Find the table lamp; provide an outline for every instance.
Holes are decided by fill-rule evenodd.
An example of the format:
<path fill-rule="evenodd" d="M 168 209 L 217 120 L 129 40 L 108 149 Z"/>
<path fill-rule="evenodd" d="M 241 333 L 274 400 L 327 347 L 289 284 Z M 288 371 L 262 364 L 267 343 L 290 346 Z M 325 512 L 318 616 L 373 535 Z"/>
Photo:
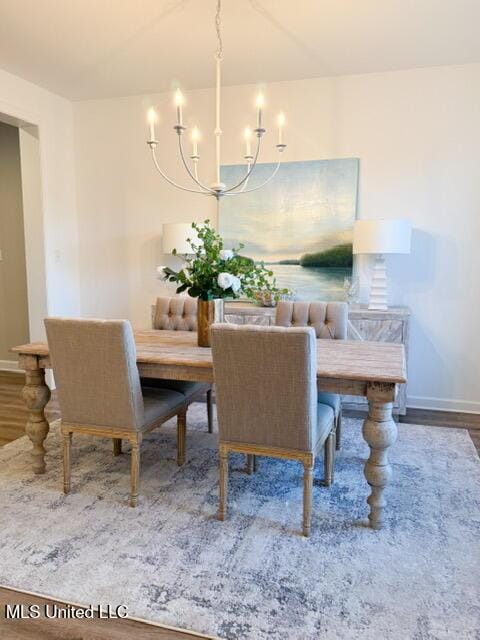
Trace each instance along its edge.
<path fill-rule="evenodd" d="M 191 247 L 187 240 L 189 237 L 195 244 L 199 244 L 197 233 L 192 227 L 190 223 L 169 223 L 163 225 L 162 249 L 164 254 L 171 254 L 175 248 L 178 255 L 179 254 L 192 254 L 193 252 Z"/>
<path fill-rule="evenodd" d="M 375 254 L 376 258 L 371 283 L 369 305 L 370 310 L 388 310 L 387 295 L 387 280 L 385 254 L 391 254 L 410 253 L 411 237 L 411 222 L 406 219 L 378 219 L 374 220 L 359 220 L 354 223 L 353 254 Z"/>

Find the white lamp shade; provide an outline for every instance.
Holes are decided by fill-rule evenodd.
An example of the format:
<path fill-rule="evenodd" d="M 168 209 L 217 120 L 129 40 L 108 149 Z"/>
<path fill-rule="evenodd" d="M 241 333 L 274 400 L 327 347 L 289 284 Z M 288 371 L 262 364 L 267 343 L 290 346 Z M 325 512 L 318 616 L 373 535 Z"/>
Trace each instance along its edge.
<path fill-rule="evenodd" d="M 379 219 L 375 220 L 359 220 L 354 223 L 353 254 L 381 254 L 404 253 L 410 253 L 411 237 L 411 222 L 406 219 Z"/>
<path fill-rule="evenodd" d="M 199 244 L 198 237 L 196 231 L 192 228 L 191 223 L 170 223 L 163 225 L 162 250 L 164 254 L 171 254 L 174 249 L 180 254 L 189 254 L 193 253 L 190 244 L 186 241 L 189 237 L 195 244 Z"/>

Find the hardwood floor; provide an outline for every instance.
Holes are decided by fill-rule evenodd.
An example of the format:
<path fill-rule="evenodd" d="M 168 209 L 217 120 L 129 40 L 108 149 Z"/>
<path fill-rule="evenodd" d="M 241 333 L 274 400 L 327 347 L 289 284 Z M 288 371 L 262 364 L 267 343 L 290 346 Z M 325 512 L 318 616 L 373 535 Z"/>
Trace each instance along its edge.
<path fill-rule="evenodd" d="M 0 638 L 7 640 L 196 640 L 208 637 L 200 635 L 170 629 L 126 618 L 120 619 L 95 618 L 87 619 L 69 619 L 49 618 L 45 617 L 45 608 L 48 604 L 50 614 L 54 605 L 65 609 L 66 603 L 47 599 L 0 587 Z M 6 619 L 6 605 L 17 605 L 24 605 L 24 615 L 27 615 L 28 607 L 34 605 L 39 607 L 40 616 L 35 619 Z"/>
<path fill-rule="evenodd" d="M 28 414 L 22 404 L 22 400 L 20 394 L 24 378 L 22 374 L 0 371 L 0 446 L 23 435 L 25 422 Z"/>
<path fill-rule="evenodd" d="M 401 416 L 399 422 L 406 423 L 424 425 L 431 425 L 446 428 L 466 428 L 480 456 L 480 414 L 475 414 L 456 412 L 436 411 L 421 409 L 407 409 L 407 416 Z"/>
<path fill-rule="evenodd" d="M 176 631 L 128 619 L 69 619 L 41 619 L 5 620 L 5 604 L 39 604 L 42 611 L 45 604 L 54 602 L 0 587 L 0 638 L 11 640 L 91 640 L 124 640 L 135 638 L 135 640 L 192 640 L 202 637 L 191 633 Z M 0 371 L 0 446 L 24 435 L 24 429 L 27 418 L 27 413 L 21 395 L 25 380 L 24 373 Z M 60 417 L 59 405 L 54 391 L 46 410 L 47 419 L 51 421 Z"/>
<path fill-rule="evenodd" d="M 25 377 L 23 373 L 12 371 L 0 371 L 0 446 L 1 446 L 25 434 L 25 425 L 28 416 L 27 411 L 21 396 L 21 392 L 25 382 Z M 55 392 L 46 408 L 48 420 L 53 420 L 59 418 L 60 414 Z"/>
<path fill-rule="evenodd" d="M 5 620 L 5 604 L 39 604 L 42 610 L 44 605 L 53 601 L 6 589 L 0 588 L 0 638 L 11 640 L 65 640 L 73 638 L 77 640 L 119 640 L 134 638 L 138 640 L 193 640 L 199 636 L 189 633 L 171 630 L 128 619 L 96 619 L 87 620 L 75 619 L 69 620 L 61 619 L 9 620 Z M 24 375 L 17 372 L 0 372 L 0 446 L 23 435 L 27 414 L 21 396 L 21 391 L 24 384 Z M 409 409 L 406 416 L 400 417 L 400 422 L 431 425 L 446 428 L 452 427 L 467 428 L 476 448 L 480 453 L 480 414 L 471 414 Z M 47 407 L 47 419 L 52 420 L 58 418 L 60 414 L 55 392 Z M 345 415 L 363 417 L 362 412 L 345 411 Z"/>
<path fill-rule="evenodd" d="M 24 435 L 24 428 L 27 418 L 27 412 L 20 394 L 24 384 L 24 374 L 12 371 L 0 371 L 0 446 Z M 466 428 L 479 453 L 480 451 L 480 414 L 475 414 L 417 409 L 407 409 L 407 416 L 399 416 L 399 422 L 404 423 L 419 424 L 443 427 Z M 59 405 L 54 391 L 46 409 L 47 419 L 51 421 L 60 417 Z M 365 413 L 358 411 L 352 411 L 344 410 L 346 416 L 363 417 Z"/>
<path fill-rule="evenodd" d="M 408 408 L 406 416 L 398 416 L 398 422 L 402 423 L 424 425 L 445 428 L 463 428 L 467 430 L 480 456 L 480 414 L 475 414 L 459 412 L 452 412 L 422 409 L 414 409 Z M 353 417 L 364 417 L 365 413 L 361 411 L 345 410 L 343 415 Z"/>

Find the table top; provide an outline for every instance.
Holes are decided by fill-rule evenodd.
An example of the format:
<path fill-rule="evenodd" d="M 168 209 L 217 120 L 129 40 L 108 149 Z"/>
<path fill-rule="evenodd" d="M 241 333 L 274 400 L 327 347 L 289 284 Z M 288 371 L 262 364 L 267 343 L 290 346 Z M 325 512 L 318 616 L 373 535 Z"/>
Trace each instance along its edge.
<path fill-rule="evenodd" d="M 317 375 L 321 377 L 370 382 L 403 383 L 407 382 L 404 345 L 400 344 L 380 342 L 338 340 L 317 340 Z M 211 369 L 213 365 L 211 349 L 197 346 L 197 336 L 195 332 L 156 330 L 135 330 L 135 338 L 137 349 L 137 360 L 138 364 L 187 366 Z M 48 358 L 49 352 L 47 343 L 35 342 L 10 349 L 14 353 Z"/>

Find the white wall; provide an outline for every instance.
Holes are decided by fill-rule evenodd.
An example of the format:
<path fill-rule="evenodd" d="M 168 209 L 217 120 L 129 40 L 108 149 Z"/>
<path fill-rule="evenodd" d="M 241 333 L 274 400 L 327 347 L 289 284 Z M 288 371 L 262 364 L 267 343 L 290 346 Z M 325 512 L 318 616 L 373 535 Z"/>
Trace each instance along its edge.
<path fill-rule="evenodd" d="M 281 107 L 288 115 L 288 160 L 346 157 L 360 157 L 359 217 L 410 217 L 415 228 L 411 255 L 389 259 L 393 303 L 409 305 L 412 310 L 409 386 L 409 405 L 414 406 L 480 411 L 480 286 L 480 252 L 478 248 L 480 233 L 480 65 L 470 65 L 270 84 L 267 89 L 269 112 L 273 116 Z M 157 104 L 166 120 L 161 131 L 163 164 L 175 178 L 183 178 L 176 151 L 170 95 L 75 103 L 81 294 L 82 312 L 87 315 L 129 317 L 136 325 L 145 326 L 149 323 L 149 305 L 165 285 L 156 280 L 155 266 L 165 260 L 160 251 L 162 222 L 200 220 L 215 213 L 211 202 L 202 197 L 179 193 L 156 176 L 146 148 L 145 108 Z M 252 99 L 254 86 L 229 87 L 224 93 L 224 161 L 234 164 L 243 153 L 240 133 L 246 124 L 249 108 L 253 118 Z M 213 94 L 210 89 L 189 93 L 186 111 L 190 124 L 197 123 L 204 132 L 213 129 Z M 212 145 L 202 144 L 202 164 L 212 167 Z M 273 140 L 261 159 L 271 162 L 275 157 Z M 365 285 L 368 265 L 358 265 Z"/>
<path fill-rule="evenodd" d="M 22 167 L 26 181 L 24 192 L 24 210 L 26 230 L 27 262 L 31 340 L 38 340 L 44 337 L 43 320 L 45 308 L 50 315 L 78 315 L 80 311 L 77 222 L 76 213 L 73 120 L 72 106 L 70 102 L 39 87 L 0 70 L 0 119 L 20 127 L 20 136 Z M 40 177 L 32 165 L 38 152 L 40 156 Z M 36 129 L 30 125 L 38 127 L 39 145 L 35 141 Z M 41 181 L 41 207 L 38 200 Z"/>

